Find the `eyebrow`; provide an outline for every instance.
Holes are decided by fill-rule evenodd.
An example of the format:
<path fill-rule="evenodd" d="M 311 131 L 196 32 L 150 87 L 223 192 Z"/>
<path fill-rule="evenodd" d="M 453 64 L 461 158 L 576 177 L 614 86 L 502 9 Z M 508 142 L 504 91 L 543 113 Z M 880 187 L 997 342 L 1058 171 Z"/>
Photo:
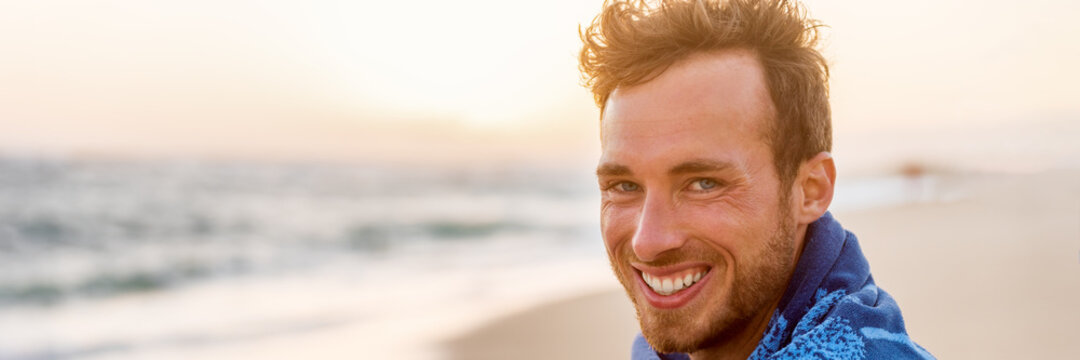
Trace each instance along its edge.
<path fill-rule="evenodd" d="M 735 165 L 729 162 L 705 159 L 693 159 L 679 164 L 669 169 L 668 173 L 672 175 L 680 175 L 698 173 L 723 171 L 735 168 Z M 632 175 L 633 173 L 627 166 L 615 163 L 606 163 L 598 166 L 596 173 L 598 177 L 609 176 L 619 176 Z"/>
<path fill-rule="evenodd" d="M 676 175 L 690 174 L 695 173 L 714 172 L 727 170 L 735 168 L 735 165 L 729 162 L 705 159 L 694 159 L 679 164 L 673 167 L 669 170 L 669 174 Z"/>
<path fill-rule="evenodd" d="M 618 164 L 610 163 L 606 163 L 599 165 L 596 171 L 597 177 L 612 176 L 619 176 L 632 175 L 632 171 L 626 166 Z"/>

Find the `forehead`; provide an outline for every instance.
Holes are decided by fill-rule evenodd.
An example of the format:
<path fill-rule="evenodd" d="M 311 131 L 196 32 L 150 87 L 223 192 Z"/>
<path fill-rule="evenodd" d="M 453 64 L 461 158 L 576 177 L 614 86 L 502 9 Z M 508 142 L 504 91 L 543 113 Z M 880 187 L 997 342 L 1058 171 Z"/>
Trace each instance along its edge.
<path fill-rule="evenodd" d="M 604 160 L 619 160 L 625 157 L 651 157 L 662 158 L 666 155 L 682 155 L 700 157 L 728 155 L 732 152 L 758 150 L 765 147 L 764 138 L 767 122 L 772 120 L 774 111 L 761 66 L 753 52 L 740 50 L 695 54 L 674 64 L 655 78 L 645 83 L 616 89 L 608 99 L 602 120 L 601 133 Z"/>

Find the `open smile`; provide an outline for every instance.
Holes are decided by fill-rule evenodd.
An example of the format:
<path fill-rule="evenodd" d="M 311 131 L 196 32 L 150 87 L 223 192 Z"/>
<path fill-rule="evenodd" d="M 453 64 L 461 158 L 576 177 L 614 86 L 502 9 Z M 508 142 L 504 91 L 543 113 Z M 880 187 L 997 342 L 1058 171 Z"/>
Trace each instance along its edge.
<path fill-rule="evenodd" d="M 693 300 L 710 277 L 712 267 L 705 265 L 697 265 L 695 266 L 682 266 L 675 268 L 654 269 L 635 265 L 639 287 L 647 300 L 653 307 L 668 309 L 681 307 Z"/>

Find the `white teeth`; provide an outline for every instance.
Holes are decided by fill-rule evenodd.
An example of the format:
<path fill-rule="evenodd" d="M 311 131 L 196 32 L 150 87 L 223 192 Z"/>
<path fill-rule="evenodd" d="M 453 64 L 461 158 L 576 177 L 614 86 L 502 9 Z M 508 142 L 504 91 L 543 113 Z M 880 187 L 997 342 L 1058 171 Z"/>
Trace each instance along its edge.
<path fill-rule="evenodd" d="M 655 276 L 642 272 L 642 278 L 653 290 L 661 295 L 670 295 L 683 289 L 688 288 L 699 281 L 708 272 L 706 271 L 684 275 L 681 277 L 661 279 Z"/>

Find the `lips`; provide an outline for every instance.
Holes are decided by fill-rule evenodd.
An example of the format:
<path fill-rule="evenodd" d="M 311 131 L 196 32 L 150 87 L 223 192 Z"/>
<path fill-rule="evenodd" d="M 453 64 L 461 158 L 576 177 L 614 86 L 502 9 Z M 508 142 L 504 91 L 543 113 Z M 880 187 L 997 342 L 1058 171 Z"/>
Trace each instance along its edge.
<path fill-rule="evenodd" d="M 669 309 L 681 307 L 693 300 L 707 281 L 711 278 L 710 273 L 711 267 L 704 265 L 681 266 L 673 268 L 653 268 L 634 264 L 637 271 L 638 284 L 644 294 L 647 301 L 653 306 L 657 308 Z"/>
<path fill-rule="evenodd" d="M 645 272 L 641 273 L 642 278 L 650 287 L 654 291 L 661 295 L 667 296 L 680 291 L 691 286 L 699 281 L 702 277 L 708 273 L 708 269 L 698 269 L 689 271 L 682 271 L 673 276 L 653 276 Z"/>

